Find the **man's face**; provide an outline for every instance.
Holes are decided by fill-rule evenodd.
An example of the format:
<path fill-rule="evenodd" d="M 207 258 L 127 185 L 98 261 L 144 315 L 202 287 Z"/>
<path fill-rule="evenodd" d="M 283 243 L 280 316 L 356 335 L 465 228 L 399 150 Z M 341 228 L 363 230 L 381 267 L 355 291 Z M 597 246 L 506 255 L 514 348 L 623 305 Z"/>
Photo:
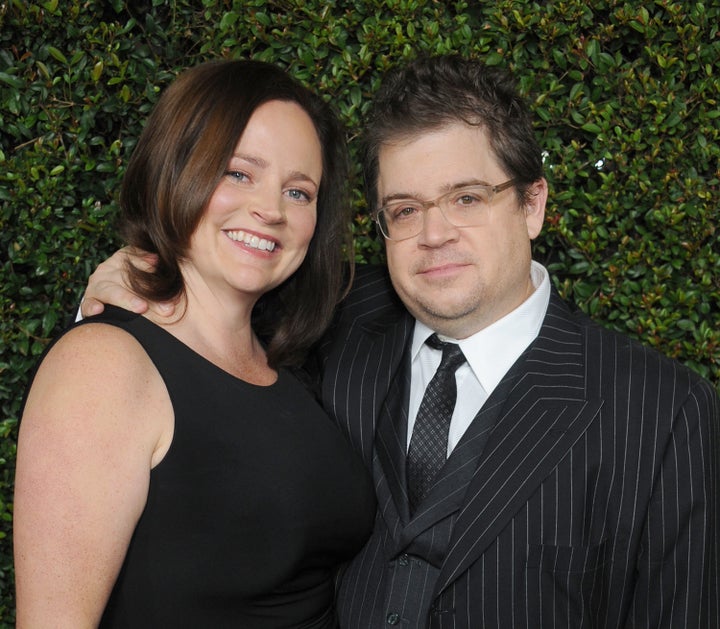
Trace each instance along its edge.
<path fill-rule="evenodd" d="M 425 212 L 423 230 L 415 237 L 400 241 L 386 240 L 387 261 L 393 285 L 412 315 L 436 331 L 457 339 L 465 338 L 486 327 L 520 305 L 533 291 L 530 275 L 531 252 L 529 243 L 539 234 L 543 221 L 548 188 L 543 178 L 534 184 L 532 200 L 527 207 L 520 207 L 513 187 L 499 193 L 492 199 L 481 226 L 456 227 L 447 222 L 437 207 L 432 207 Z M 384 145 L 379 152 L 378 197 L 381 206 L 390 198 L 434 199 L 454 188 L 474 183 L 501 184 L 509 179 L 493 155 L 483 129 L 461 123 L 454 123 L 439 129 Z"/>

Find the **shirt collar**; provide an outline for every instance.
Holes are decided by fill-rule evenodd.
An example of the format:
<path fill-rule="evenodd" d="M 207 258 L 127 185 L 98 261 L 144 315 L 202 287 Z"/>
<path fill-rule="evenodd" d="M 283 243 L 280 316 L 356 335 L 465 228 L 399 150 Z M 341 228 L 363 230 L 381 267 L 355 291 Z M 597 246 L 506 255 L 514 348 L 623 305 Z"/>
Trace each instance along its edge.
<path fill-rule="evenodd" d="M 535 290 L 520 306 L 489 326 L 469 337 L 460 341 L 444 337 L 440 338 L 459 344 L 473 372 L 485 390 L 489 394 L 538 334 L 545 316 L 550 296 L 550 284 L 548 272 L 541 264 L 533 261 L 531 265 L 531 280 Z M 415 361 L 426 340 L 434 331 L 416 319 L 410 357 Z"/>

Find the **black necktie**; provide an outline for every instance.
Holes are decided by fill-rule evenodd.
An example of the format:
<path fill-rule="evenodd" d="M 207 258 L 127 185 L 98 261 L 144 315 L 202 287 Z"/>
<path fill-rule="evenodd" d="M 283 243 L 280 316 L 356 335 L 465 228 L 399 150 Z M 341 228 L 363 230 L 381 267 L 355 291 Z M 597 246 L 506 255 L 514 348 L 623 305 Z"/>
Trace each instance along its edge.
<path fill-rule="evenodd" d="M 411 438 L 407 459 L 407 472 L 410 507 L 412 512 L 426 495 L 435 477 L 446 461 L 449 427 L 457 396 L 455 373 L 459 366 L 465 362 L 465 357 L 457 344 L 440 341 L 434 333 L 426 342 L 430 346 L 443 351 L 441 363 L 426 389 L 420 405 Z"/>

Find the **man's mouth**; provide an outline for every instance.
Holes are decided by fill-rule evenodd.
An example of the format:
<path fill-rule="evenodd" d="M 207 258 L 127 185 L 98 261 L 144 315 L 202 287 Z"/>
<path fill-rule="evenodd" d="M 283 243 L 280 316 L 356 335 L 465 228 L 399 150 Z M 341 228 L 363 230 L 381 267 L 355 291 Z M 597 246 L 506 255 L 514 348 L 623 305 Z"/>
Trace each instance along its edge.
<path fill-rule="evenodd" d="M 276 246 L 276 242 L 251 234 L 241 230 L 234 230 L 225 232 L 231 240 L 242 243 L 249 247 L 263 251 L 272 252 Z"/>
<path fill-rule="evenodd" d="M 453 274 L 458 272 L 468 265 L 466 263 L 458 262 L 445 262 L 443 263 L 438 263 L 420 267 L 416 272 L 421 275 L 425 275 L 430 276 L 434 275 Z"/>

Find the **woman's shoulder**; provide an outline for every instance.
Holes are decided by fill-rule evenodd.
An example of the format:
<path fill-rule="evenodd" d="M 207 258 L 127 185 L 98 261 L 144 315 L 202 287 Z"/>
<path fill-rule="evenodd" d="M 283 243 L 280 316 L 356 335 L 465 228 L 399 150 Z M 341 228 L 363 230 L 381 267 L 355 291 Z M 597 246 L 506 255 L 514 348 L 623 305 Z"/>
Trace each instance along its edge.
<path fill-rule="evenodd" d="M 52 342 L 43 355 L 37 366 L 32 383 L 33 387 L 42 386 L 44 390 L 75 392 L 79 395 L 115 397 L 113 393 L 144 387 L 154 367 L 142 346 L 131 333 L 105 320 L 100 318 L 86 320 L 69 328 Z M 118 393 L 117 397 L 121 398 L 123 393 Z"/>
<path fill-rule="evenodd" d="M 59 337 L 48 350 L 39 364 L 27 393 L 20 428 L 35 430 L 69 432 L 76 435 L 96 435 L 94 448 L 110 443 L 112 448 L 118 448 L 118 438 L 133 435 L 148 446 L 150 453 L 167 429 L 166 415 L 171 409 L 162 378 L 139 342 L 128 332 L 114 325 L 95 321 L 72 327 Z"/>
<path fill-rule="evenodd" d="M 106 363 L 109 354 L 117 354 L 122 363 L 126 360 L 132 362 L 133 354 L 143 349 L 132 333 L 123 324 L 131 321 L 141 316 L 118 308 L 113 308 L 114 312 L 106 312 L 94 317 L 87 318 L 69 327 L 51 343 L 46 353 L 46 357 L 54 353 L 72 361 L 91 365 L 98 362 Z"/>

